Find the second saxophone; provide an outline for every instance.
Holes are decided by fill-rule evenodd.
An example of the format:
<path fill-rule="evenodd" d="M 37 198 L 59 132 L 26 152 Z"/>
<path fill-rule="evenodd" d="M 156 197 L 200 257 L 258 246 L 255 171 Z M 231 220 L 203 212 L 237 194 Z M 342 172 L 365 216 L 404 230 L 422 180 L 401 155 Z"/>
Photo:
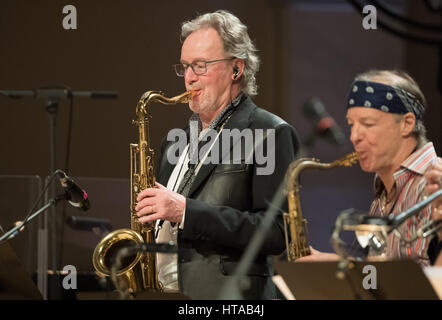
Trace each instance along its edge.
<path fill-rule="evenodd" d="M 307 220 L 302 217 L 300 198 L 300 193 L 299 176 L 302 171 L 307 168 L 328 169 L 338 166 L 351 166 L 356 163 L 358 158 L 357 154 L 354 152 L 330 163 L 321 163 L 318 159 L 312 158 L 301 158 L 293 162 L 289 167 L 286 174 L 286 187 L 287 191 L 289 212 L 283 214 L 284 220 L 285 236 L 288 262 L 292 262 L 299 258 L 310 254 L 309 247 L 307 241 Z"/>

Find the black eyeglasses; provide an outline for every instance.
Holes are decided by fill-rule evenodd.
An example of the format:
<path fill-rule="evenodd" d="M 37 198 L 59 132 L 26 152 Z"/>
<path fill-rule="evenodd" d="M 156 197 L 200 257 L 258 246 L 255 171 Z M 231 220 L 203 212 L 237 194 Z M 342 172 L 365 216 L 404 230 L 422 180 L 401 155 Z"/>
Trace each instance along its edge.
<path fill-rule="evenodd" d="M 229 58 L 227 58 L 214 60 L 206 61 L 194 61 L 193 63 L 189 64 L 184 63 L 176 64 L 173 65 L 174 69 L 178 77 L 184 77 L 184 75 L 188 67 L 191 67 L 193 72 L 197 75 L 202 75 L 206 73 L 207 71 L 207 64 L 222 61 L 232 60 L 235 58 L 233 57 Z"/>

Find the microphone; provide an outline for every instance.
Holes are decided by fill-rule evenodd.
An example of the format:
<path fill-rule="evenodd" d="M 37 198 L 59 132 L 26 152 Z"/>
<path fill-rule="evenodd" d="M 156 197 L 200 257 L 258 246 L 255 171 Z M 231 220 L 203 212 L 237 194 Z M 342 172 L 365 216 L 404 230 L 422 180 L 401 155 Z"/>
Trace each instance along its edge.
<path fill-rule="evenodd" d="M 60 181 L 61 185 L 65 192 L 66 198 L 71 205 L 84 211 L 87 211 L 90 207 L 90 203 L 88 199 L 88 196 L 85 190 L 81 189 L 71 178 L 66 175 L 66 173 L 61 170 L 57 170 L 56 173 L 60 177 Z"/>
<path fill-rule="evenodd" d="M 304 103 L 303 109 L 304 115 L 313 121 L 316 127 L 316 131 L 319 135 L 324 137 L 333 144 L 340 145 L 344 144 L 345 140 L 345 136 L 342 130 L 336 123 L 332 117 L 328 114 L 321 100 L 317 97 L 312 97 Z"/>
<path fill-rule="evenodd" d="M 361 214 L 357 212 L 353 209 L 349 209 L 341 212 L 336 221 L 335 228 L 332 235 L 332 241 L 334 249 L 340 256 L 344 256 L 344 250 L 342 246 L 343 241 L 339 237 L 340 232 L 344 230 L 347 231 L 351 230 L 356 232 L 361 231 L 360 236 L 356 235 L 359 243 L 363 248 L 369 247 L 378 252 L 382 252 L 387 244 L 387 236 L 401 225 L 407 220 L 420 212 L 424 208 L 437 198 L 442 196 L 442 188 L 420 202 L 408 209 L 395 215 L 393 213 L 386 217 L 380 217 Z M 400 239 L 401 243 L 407 244 L 413 242 L 419 237 L 426 238 L 434 233 L 442 227 L 442 220 L 431 220 L 414 232 L 408 240 Z"/>
<path fill-rule="evenodd" d="M 390 214 L 387 218 L 388 223 L 392 225 L 394 229 L 395 228 L 396 228 L 409 218 L 415 215 L 421 210 L 428 205 L 437 198 L 442 195 L 442 189 L 439 189 L 439 190 L 429 196 L 425 197 L 422 201 L 416 204 L 410 208 L 400 213 L 399 213 L 395 216 L 394 214 Z"/>

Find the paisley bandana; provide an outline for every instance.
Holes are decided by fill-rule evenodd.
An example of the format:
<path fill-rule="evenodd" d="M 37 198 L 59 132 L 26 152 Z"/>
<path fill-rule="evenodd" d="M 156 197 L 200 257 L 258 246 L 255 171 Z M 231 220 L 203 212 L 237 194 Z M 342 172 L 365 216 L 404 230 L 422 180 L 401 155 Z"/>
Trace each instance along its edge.
<path fill-rule="evenodd" d="M 417 97 L 409 92 L 399 88 L 376 82 L 364 81 L 357 81 L 352 84 L 347 103 L 347 109 L 354 107 L 363 107 L 374 108 L 385 112 L 397 114 L 404 114 L 410 112 L 414 114 L 418 120 L 422 119 L 425 111 L 424 107 Z"/>

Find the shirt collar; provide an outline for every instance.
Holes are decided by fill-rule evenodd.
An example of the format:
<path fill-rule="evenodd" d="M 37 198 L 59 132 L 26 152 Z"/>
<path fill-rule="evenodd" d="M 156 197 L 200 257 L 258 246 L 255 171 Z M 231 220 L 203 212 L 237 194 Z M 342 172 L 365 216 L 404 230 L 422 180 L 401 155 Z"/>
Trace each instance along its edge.
<path fill-rule="evenodd" d="M 396 187 L 399 187 L 400 181 L 399 181 L 405 171 L 410 171 L 416 174 L 423 175 L 430 165 L 431 166 L 437 158 L 437 156 L 432 142 L 428 142 L 421 148 L 412 153 L 407 159 L 402 162 L 399 169 L 395 171 L 394 175 L 395 183 Z M 374 180 L 374 190 L 376 195 L 379 196 L 384 189 L 384 185 L 378 175 L 376 173 Z"/>
<path fill-rule="evenodd" d="M 402 162 L 401 167 L 422 175 L 424 174 L 428 167 L 432 165 L 437 158 L 437 154 L 436 153 L 432 142 L 427 142 L 424 146 L 413 153 L 404 161 Z M 396 171 L 395 173 L 395 174 L 399 171 Z"/>

